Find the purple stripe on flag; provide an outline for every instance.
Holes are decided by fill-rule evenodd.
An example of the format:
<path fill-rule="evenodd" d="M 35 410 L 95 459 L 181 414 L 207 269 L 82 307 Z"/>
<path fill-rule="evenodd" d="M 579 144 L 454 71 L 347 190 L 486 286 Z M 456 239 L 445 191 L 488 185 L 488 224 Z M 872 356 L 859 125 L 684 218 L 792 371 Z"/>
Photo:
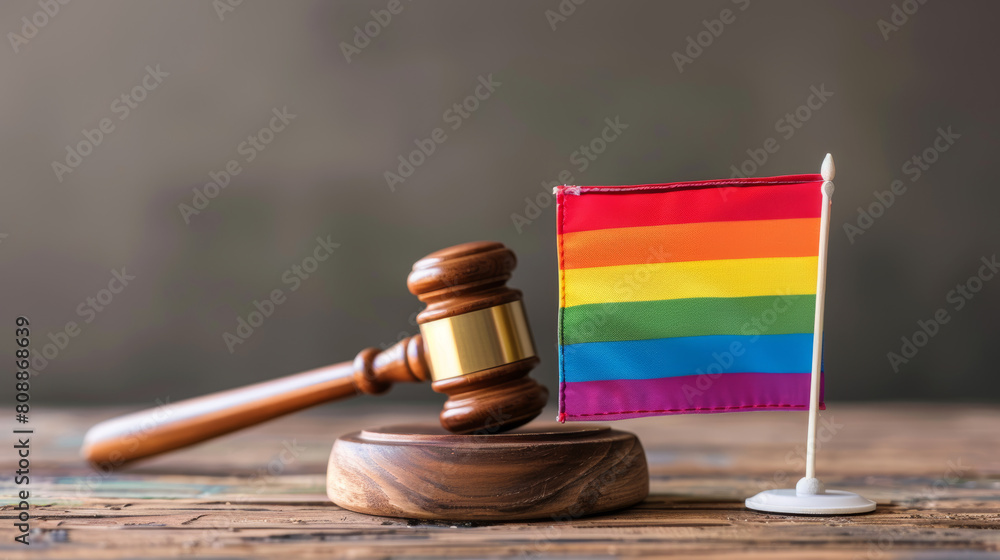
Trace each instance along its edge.
<path fill-rule="evenodd" d="M 697 375 L 652 379 L 607 380 L 561 383 L 560 388 L 562 401 L 565 407 L 565 421 L 590 421 L 615 420 L 647 416 L 677 414 L 734 412 L 746 410 L 809 410 L 810 373 L 726 373 L 719 375 Z M 825 409 L 821 392 L 819 409 Z"/>

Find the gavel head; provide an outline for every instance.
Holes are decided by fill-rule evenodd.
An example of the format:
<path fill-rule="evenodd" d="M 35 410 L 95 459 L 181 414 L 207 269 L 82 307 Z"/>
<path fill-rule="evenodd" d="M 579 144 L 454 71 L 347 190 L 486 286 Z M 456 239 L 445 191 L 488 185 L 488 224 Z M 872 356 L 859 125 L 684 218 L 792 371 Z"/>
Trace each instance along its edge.
<path fill-rule="evenodd" d="M 506 282 L 516 265 L 516 258 L 512 251 L 498 242 L 471 242 L 437 251 L 415 263 L 408 279 L 409 290 L 428 306 L 417 316 L 434 390 L 449 396 L 440 417 L 443 426 L 454 433 L 490 433 L 513 429 L 535 418 L 547 403 L 548 390 L 527 375 L 538 362 L 522 303 L 522 292 L 507 287 Z"/>

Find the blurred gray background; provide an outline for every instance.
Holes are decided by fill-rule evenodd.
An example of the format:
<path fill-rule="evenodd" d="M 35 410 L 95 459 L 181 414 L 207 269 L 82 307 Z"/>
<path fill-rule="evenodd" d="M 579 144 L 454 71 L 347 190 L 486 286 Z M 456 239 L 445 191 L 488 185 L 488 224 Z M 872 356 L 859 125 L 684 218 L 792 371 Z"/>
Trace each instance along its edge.
<path fill-rule="evenodd" d="M 554 388 L 557 293 L 554 210 L 546 193 L 565 169 L 575 184 L 629 184 L 729 177 L 772 137 L 778 150 L 749 172 L 761 176 L 817 172 L 824 153 L 834 152 L 839 172 L 832 222 L 826 341 L 827 399 L 999 400 L 995 358 L 1000 281 L 971 281 L 971 299 L 952 291 L 975 276 L 1000 246 L 995 158 L 1000 114 L 997 104 L 998 2 L 725 0 L 670 2 L 544 0 L 537 2 L 263 2 L 94 1 L 69 3 L 17 0 L 0 5 L 4 43 L 0 49 L 0 297 L 5 355 L 13 355 L 13 317 L 30 317 L 34 347 L 51 358 L 35 363 L 32 402 L 89 404 L 172 401 L 352 358 L 364 346 L 384 346 L 417 331 L 413 316 L 422 306 L 404 287 L 411 263 L 433 250 L 469 240 L 501 240 L 517 253 L 521 262 L 510 285 L 523 290 L 543 362 L 534 375 Z M 223 336 L 276 288 L 288 298 L 241 344 L 228 348 Z M 447 137 L 403 182 L 390 189 L 385 176 L 438 127 Z M 893 367 L 888 357 L 941 308 L 948 318 L 907 362 Z M 287 271 L 313 253 L 318 237 L 340 244 L 293 292 Z M 615 119 L 628 126 L 592 162 L 573 155 Z M 194 196 L 233 159 L 241 171 L 210 200 Z M 454 109 L 492 75 L 492 92 L 459 118 Z M 443 399 L 425 387 L 396 387 L 386 399 Z M 248 143 L 283 108 L 295 116 L 281 130 Z M 121 268 L 133 278 L 118 294 L 101 293 Z M 886 209 L 887 194 L 896 179 L 899 192 Z M 203 207 L 185 216 L 180 204 Z M 958 138 L 935 140 L 950 129 Z"/>

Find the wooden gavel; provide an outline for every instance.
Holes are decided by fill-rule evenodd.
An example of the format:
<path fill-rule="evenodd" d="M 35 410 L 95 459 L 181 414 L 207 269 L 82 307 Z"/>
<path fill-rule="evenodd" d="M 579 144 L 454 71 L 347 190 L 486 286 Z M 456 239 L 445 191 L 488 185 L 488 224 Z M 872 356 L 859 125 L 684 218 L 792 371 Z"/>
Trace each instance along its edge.
<path fill-rule="evenodd" d="M 381 394 L 395 382 L 433 381 L 432 390 L 449 395 L 439 419 L 445 428 L 455 433 L 498 432 L 513 429 L 535 418 L 545 405 L 549 391 L 527 375 L 538 362 L 521 300 L 522 293 L 505 285 L 517 263 L 514 253 L 499 242 L 472 242 L 437 251 L 416 262 L 408 278 L 408 289 L 428 306 L 416 317 L 422 331 L 381 352 L 375 348 L 363 349 L 353 360 L 258 384 L 170 404 L 108 420 L 93 426 L 86 434 L 81 453 L 90 462 L 103 469 L 113 469 L 132 461 L 181 448 L 319 404 L 363 394 Z"/>

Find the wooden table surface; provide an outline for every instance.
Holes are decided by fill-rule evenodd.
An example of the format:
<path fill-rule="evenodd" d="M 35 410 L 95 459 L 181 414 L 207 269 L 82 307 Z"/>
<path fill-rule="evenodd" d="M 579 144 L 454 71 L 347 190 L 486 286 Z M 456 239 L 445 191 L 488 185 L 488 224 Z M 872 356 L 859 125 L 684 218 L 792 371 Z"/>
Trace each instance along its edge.
<path fill-rule="evenodd" d="M 392 406 L 372 400 L 331 406 L 286 418 L 112 475 L 91 472 L 75 455 L 86 427 L 118 410 L 32 409 L 31 469 L 32 527 L 30 547 L 13 542 L 15 512 L 7 505 L 0 514 L 0 556 L 11 558 L 120 558 L 142 556 L 275 557 L 346 556 L 351 558 L 500 556 L 582 558 L 693 556 L 700 558 L 973 558 L 1000 557 L 1000 408 L 972 405 L 832 404 L 823 416 L 817 473 L 829 487 L 857 491 L 879 503 L 874 514 L 818 518 L 755 513 L 744 508 L 743 499 L 767 487 L 792 487 L 803 471 L 804 412 L 769 412 L 652 418 L 615 422 L 614 427 L 637 433 L 644 444 L 651 470 L 651 496 L 632 509 L 578 520 L 507 523 L 432 523 L 355 514 L 327 502 L 323 473 L 331 444 L 337 435 L 378 425 L 434 420 L 436 409 Z M 3 503 L 11 504 L 14 453 L 8 444 L 1 458 Z"/>

